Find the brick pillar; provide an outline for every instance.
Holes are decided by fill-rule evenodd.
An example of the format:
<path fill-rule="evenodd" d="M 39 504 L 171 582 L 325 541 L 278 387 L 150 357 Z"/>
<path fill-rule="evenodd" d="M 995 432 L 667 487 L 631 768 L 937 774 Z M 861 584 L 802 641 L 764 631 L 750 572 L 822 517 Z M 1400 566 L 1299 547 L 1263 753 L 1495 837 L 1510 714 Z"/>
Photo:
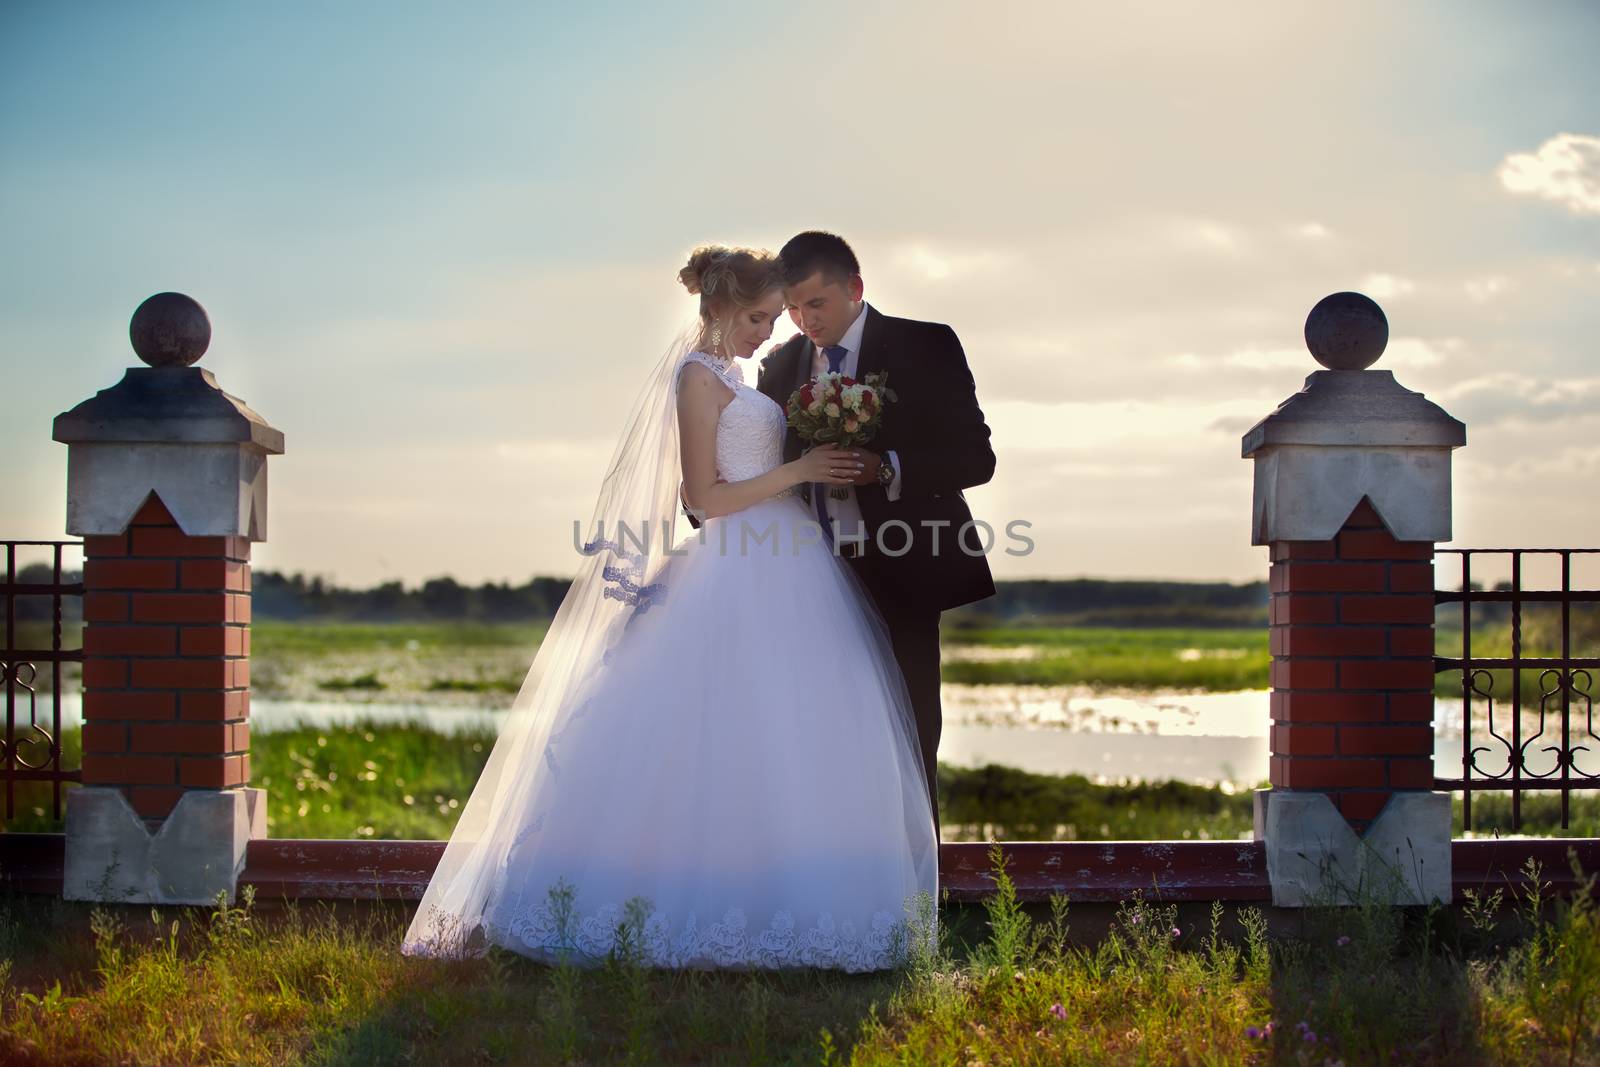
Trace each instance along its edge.
<path fill-rule="evenodd" d="M 241 536 L 186 536 L 154 492 L 121 534 L 85 537 L 84 726 L 83 784 L 118 787 L 151 829 L 157 829 L 187 789 L 229 789 L 249 782 L 249 541 Z"/>
<path fill-rule="evenodd" d="M 121 381 L 55 418 L 54 439 L 68 445 L 66 531 L 85 538 L 84 731 L 83 784 L 66 795 L 63 897 L 74 900 L 205 905 L 233 899 L 250 840 L 266 836 L 266 798 L 249 786 L 249 699 L 250 545 L 267 537 L 267 456 L 283 453 L 283 435 L 194 364 L 210 345 L 210 322 L 201 306 L 182 294 L 162 293 L 147 299 L 133 315 L 129 335 L 144 366 L 127 369 Z"/>
<path fill-rule="evenodd" d="M 1276 541 L 1271 544 L 1271 785 L 1276 789 L 1325 792 L 1358 833 L 1366 830 L 1396 790 L 1431 790 L 1433 784 L 1434 620 L 1432 542 L 1399 542 L 1389 532 L 1365 497 L 1331 541 Z"/>
<path fill-rule="evenodd" d="M 1254 464 L 1252 544 L 1270 547 L 1271 608 L 1270 789 L 1256 792 L 1256 838 L 1264 842 L 1274 904 L 1286 907 L 1380 899 L 1411 904 L 1451 899 L 1450 797 L 1433 791 L 1433 548 L 1451 537 L 1451 452 L 1465 443 L 1465 427 L 1419 393 L 1403 388 L 1389 371 L 1369 369 L 1387 347 L 1388 323 L 1380 307 L 1359 293 L 1337 293 L 1316 304 L 1305 324 L 1305 343 L 1323 369 L 1310 374 L 1303 387 L 1244 435 L 1241 453 Z"/>

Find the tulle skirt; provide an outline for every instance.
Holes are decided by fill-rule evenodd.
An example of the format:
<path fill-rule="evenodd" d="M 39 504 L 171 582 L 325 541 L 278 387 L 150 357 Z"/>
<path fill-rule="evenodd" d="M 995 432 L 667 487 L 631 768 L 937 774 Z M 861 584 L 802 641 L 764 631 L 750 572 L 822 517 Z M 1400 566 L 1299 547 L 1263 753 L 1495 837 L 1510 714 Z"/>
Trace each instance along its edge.
<path fill-rule="evenodd" d="M 861 971 L 894 967 L 920 939 L 932 938 L 932 904 L 937 895 L 937 843 L 909 701 L 882 623 L 849 567 L 818 542 L 801 500 L 786 495 L 707 522 L 700 534 L 683 540 L 598 670 L 572 693 L 511 808 L 493 816 L 515 821 L 473 920 L 488 941 L 532 958 L 590 963 L 621 952 L 649 966 L 739 968 L 819 967 Z M 402 949 L 409 954 L 431 954 L 418 923 Z"/>

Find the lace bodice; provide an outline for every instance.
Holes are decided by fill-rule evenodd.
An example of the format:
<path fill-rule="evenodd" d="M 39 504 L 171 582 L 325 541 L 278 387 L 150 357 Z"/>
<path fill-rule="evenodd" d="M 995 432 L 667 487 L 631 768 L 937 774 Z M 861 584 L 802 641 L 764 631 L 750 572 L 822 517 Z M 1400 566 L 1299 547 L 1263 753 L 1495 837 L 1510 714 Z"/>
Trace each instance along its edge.
<path fill-rule="evenodd" d="M 692 352 L 685 358 L 710 368 L 734 393 L 734 397 L 722 410 L 718 422 L 716 464 L 719 477 L 730 482 L 753 478 L 775 468 L 782 463 L 782 447 L 787 420 L 784 410 L 768 396 L 745 384 L 738 361 L 720 359 L 701 352 Z"/>

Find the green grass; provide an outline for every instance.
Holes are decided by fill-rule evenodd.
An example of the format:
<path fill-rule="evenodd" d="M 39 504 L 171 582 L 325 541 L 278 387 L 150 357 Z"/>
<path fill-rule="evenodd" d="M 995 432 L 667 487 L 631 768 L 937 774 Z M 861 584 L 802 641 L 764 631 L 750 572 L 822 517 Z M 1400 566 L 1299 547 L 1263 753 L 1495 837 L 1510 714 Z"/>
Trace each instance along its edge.
<path fill-rule="evenodd" d="M 536 647 L 547 629 L 546 623 L 510 624 L 467 622 L 415 623 L 370 623 L 268 620 L 252 623 L 252 656 L 262 657 L 302 655 L 321 656 L 340 653 L 393 650 L 427 653 L 463 649 Z"/>
<path fill-rule="evenodd" d="M 343 726 L 258 732 L 252 735 L 252 785 L 268 791 L 268 835 L 279 838 L 447 839 L 495 742 L 494 729 L 484 726 L 444 735 L 420 724 L 358 721 Z M 940 765 L 940 812 L 946 840 L 1228 840 L 1249 832 L 1252 822 L 1251 793 L 1174 781 L 1101 785 L 1080 775 L 1039 774 L 995 765 L 971 768 Z M 1600 795 L 1583 791 L 1571 795 L 1569 828 L 1561 829 L 1559 796 L 1530 792 L 1523 796 L 1521 834 L 1544 836 L 1600 836 Z M 49 787 L 36 781 L 16 783 L 17 811 L 6 829 L 25 832 L 61 832 L 63 823 L 51 815 Z M 1511 834 L 1509 795 L 1482 792 L 1474 797 L 1474 836 Z M 81 730 L 69 730 L 62 740 L 65 766 L 81 766 Z M 1459 795 L 1453 800 L 1455 834 L 1463 835 Z"/>
<path fill-rule="evenodd" d="M 946 631 L 944 638 L 948 649 L 965 646 L 1030 647 L 1038 650 L 1035 658 L 992 661 L 951 660 L 942 665 L 945 682 L 979 684 L 1090 685 L 1133 688 L 1226 691 L 1267 688 L 1270 659 L 1266 629 L 1175 629 L 1031 628 L 1013 627 Z"/>
<path fill-rule="evenodd" d="M 1538 869 L 1528 870 L 1517 893 L 1478 899 L 1464 909 L 1398 909 L 1378 905 L 1304 910 L 1290 929 L 1273 932 L 1255 907 L 1188 918 L 1174 905 L 1138 897 L 1118 905 L 1107 927 L 1085 935 L 1071 901 L 1060 896 L 1035 915 L 1018 905 L 1000 853 L 991 852 L 997 890 L 981 908 L 943 906 L 936 940 L 897 970 L 857 976 L 825 972 L 744 973 L 652 970 L 621 953 L 594 970 L 539 964 L 495 947 L 484 958 L 452 961 L 403 957 L 397 952 L 411 909 L 380 905 L 346 916 L 321 903 L 263 912 L 246 892 L 238 905 L 201 909 L 77 904 L 46 897 L 0 896 L 0 1060 L 21 1064 L 542 1064 L 546 1063 L 751 1064 L 1463 1064 L 1595 1063 L 1600 1056 L 1600 930 L 1591 893 L 1552 902 Z"/>

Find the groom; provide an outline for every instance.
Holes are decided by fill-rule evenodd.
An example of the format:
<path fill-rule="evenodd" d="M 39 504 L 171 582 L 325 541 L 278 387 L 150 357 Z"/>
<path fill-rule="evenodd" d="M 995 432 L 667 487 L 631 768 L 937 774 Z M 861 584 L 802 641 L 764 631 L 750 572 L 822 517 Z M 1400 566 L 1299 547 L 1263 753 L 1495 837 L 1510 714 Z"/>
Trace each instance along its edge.
<path fill-rule="evenodd" d="M 960 342 L 950 326 L 886 316 L 864 302 L 864 284 L 857 258 L 842 237 L 812 230 L 795 236 L 780 251 L 788 313 L 801 332 L 762 361 L 757 388 L 784 406 L 793 391 L 823 371 L 837 370 L 858 380 L 871 372 L 887 372 L 887 385 L 899 398 L 887 404 L 871 449 L 858 446 L 866 466 L 842 501 L 818 486 L 801 487 L 812 508 L 874 600 L 885 621 L 912 701 L 936 826 L 938 822 L 936 760 L 941 729 L 939 624 L 941 611 L 995 594 L 985 553 L 985 538 L 969 524 L 972 517 L 961 490 L 990 481 L 996 465 L 989 434 Z M 785 461 L 799 457 L 805 446 L 792 427 L 785 440 Z"/>

